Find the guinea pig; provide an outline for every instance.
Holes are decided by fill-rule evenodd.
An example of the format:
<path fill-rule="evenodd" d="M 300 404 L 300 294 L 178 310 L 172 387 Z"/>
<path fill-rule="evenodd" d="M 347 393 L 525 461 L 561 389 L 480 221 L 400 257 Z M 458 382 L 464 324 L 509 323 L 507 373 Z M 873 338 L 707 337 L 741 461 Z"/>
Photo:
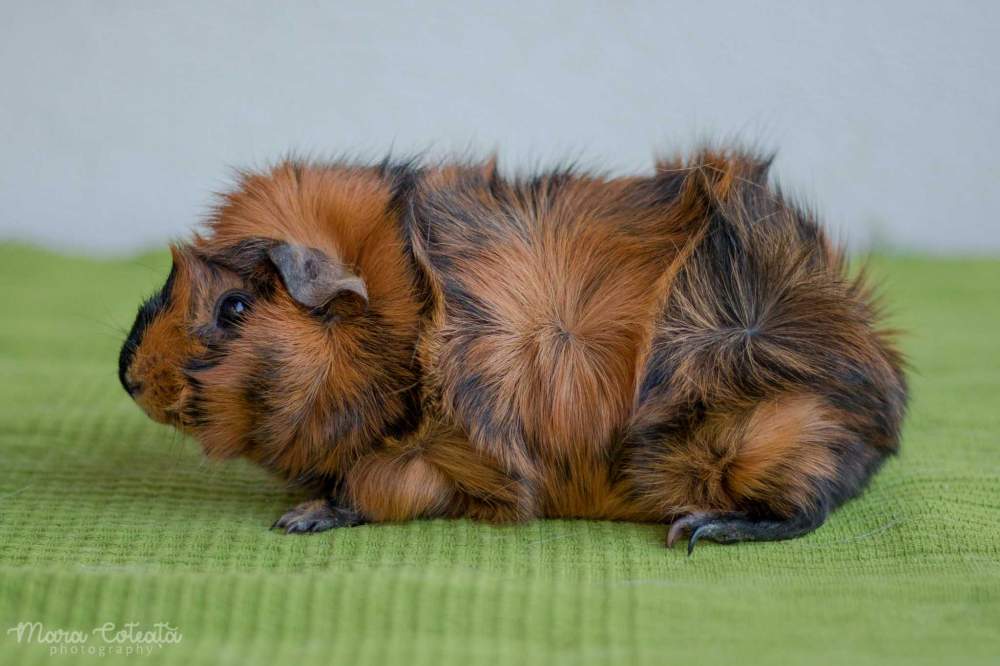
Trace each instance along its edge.
<path fill-rule="evenodd" d="M 686 537 L 689 553 L 699 539 L 721 543 L 786 539 L 810 533 L 838 506 L 858 493 L 898 445 L 907 399 L 903 362 L 861 273 L 853 276 L 812 215 L 786 200 L 768 180 L 769 161 L 740 150 L 705 150 L 689 158 L 658 162 L 654 175 L 611 179 L 568 169 L 515 178 L 501 176 L 494 163 L 441 166 L 286 162 L 262 173 L 245 173 L 190 241 L 173 246 L 173 267 L 162 290 L 143 304 L 118 359 L 121 385 L 150 417 L 195 437 L 210 458 L 248 458 L 310 492 L 313 498 L 281 516 L 274 526 L 292 534 L 376 522 L 448 516 L 511 523 L 549 516 L 668 523 L 667 546 Z"/>

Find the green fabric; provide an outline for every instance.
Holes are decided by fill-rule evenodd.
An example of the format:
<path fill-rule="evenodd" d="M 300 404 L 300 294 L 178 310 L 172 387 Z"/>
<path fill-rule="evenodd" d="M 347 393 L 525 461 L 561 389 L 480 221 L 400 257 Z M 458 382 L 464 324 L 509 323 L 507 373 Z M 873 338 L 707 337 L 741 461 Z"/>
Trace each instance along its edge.
<path fill-rule="evenodd" d="M 881 664 L 1000 663 L 1000 260 L 880 259 L 874 262 L 912 362 L 913 401 L 901 456 L 889 463 L 864 496 L 841 509 L 816 533 L 792 542 L 727 546 L 701 543 L 691 558 L 662 546 L 665 527 L 561 520 L 498 528 L 459 520 L 368 526 L 309 536 L 283 536 L 266 528 L 299 498 L 247 463 L 205 463 L 193 443 L 147 420 L 116 383 L 117 351 L 140 298 L 160 285 L 169 262 L 163 253 L 123 262 L 61 257 L 16 245 L 0 247 L 0 628 L 0 663 L 52 663 L 48 645 L 18 642 L 6 629 L 23 621 L 41 621 L 47 629 L 89 630 L 108 622 L 168 623 L 182 633 L 182 641 L 154 649 L 149 657 L 105 656 L 100 663 L 261 664 L 527 664 L 804 663 Z"/>

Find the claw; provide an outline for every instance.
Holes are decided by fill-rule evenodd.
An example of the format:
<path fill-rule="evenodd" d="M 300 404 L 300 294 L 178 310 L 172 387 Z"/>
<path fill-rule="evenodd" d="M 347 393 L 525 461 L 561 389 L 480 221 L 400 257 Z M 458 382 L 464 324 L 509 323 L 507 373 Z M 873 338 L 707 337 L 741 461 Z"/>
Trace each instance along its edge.
<path fill-rule="evenodd" d="M 706 524 L 698 527 L 691 532 L 687 547 L 687 556 L 690 557 L 700 536 L 711 527 Z"/>
<path fill-rule="evenodd" d="M 682 535 L 686 526 L 680 521 L 675 521 L 671 526 L 668 532 L 666 543 L 668 548 L 672 548 Z"/>
<path fill-rule="evenodd" d="M 699 527 L 698 523 L 707 517 L 709 514 L 701 513 L 693 513 L 684 516 L 674 521 L 669 529 L 666 542 L 667 548 L 672 548 L 688 530 L 694 528 L 695 530 Z M 688 555 L 693 547 L 693 543 L 689 543 Z"/>
<path fill-rule="evenodd" d="M 285 530 L 285 534 L 302 533 L 312 532 L 316 524 L 315 522 L 310 522 L 296 521 L 289 524 Z"/>

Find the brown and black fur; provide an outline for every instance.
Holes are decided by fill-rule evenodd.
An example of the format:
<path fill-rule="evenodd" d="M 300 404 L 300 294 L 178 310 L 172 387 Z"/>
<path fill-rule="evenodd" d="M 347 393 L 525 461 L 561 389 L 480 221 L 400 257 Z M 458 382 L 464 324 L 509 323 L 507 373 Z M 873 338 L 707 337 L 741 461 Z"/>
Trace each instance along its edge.
<path fill-rule="evenodd" d="M 209 456 L 247 457 L 316 492 L 318 499 L 291 510 L 276 523 L 288 531 L 315 531 L 340 525 L 444 516 L 515 522 L 540 517 L 578 517 L 672 523 L 668 544 L 683 535 L 721 542 L 791 538 L 814 530 L 836 506 L 856 495 L 897 444 L 907 396 L 900 361 L 862 278 L 849 276 L 843 258 L 809 214 L 789 203 L 767 181 L 768 162 L 737 151 L 703 151 L 689 160 L 660 163 L 652 177 L 606 179 L 565 169 L 526 179 L 503 179 L 493 164 L 436 166 L 285 163 L 265 174 L 248 174 L 224 200 L 203 234 L 174 249 L 175 265 L 166 287 L 142 309 L 119 362 L 123 385 L 152 417 L 198 437 Z M 279 256 L 314 257 L 339 287 L 315 303 L 306 271 L 286 266 Z M 253 305 L 237 327 L 223 330 L 212 322 L 221 297 L 236 290 Z"/>

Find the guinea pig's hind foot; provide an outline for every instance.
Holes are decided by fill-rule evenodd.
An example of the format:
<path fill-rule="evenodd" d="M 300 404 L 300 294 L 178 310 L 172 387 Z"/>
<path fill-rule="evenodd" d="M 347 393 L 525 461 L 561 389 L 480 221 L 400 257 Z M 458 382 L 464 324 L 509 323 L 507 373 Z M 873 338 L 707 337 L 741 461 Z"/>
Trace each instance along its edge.
<path fill-rule="evenodd" d="M 356 511 L 336 505 L 333 501 L 327 498 L 321 498 L 301 503 L 281 516 L 271 527 L 271 529 L 282 529 L 286 534 L 299 533 L 311 533 L 320 532 L 339 527 L 349 527 L 363 524 L 367 521 Z"/>
<path fill-rule="evenodd" d="M 697 512 L 684 515 L 673 522 L 667 534 L 666 544 L 669 549 L 684 535 L 688 535 L 687 554 L 691 555 L 697 542 L 701 539 L 723 544 L 743 541 L 771 541 L 795 538 L 807 534 L 824 523 L 826 515 L 822 510 L 798 515 L 786 519 L 774 518 L 757 519 L 738 512 Z"/>

